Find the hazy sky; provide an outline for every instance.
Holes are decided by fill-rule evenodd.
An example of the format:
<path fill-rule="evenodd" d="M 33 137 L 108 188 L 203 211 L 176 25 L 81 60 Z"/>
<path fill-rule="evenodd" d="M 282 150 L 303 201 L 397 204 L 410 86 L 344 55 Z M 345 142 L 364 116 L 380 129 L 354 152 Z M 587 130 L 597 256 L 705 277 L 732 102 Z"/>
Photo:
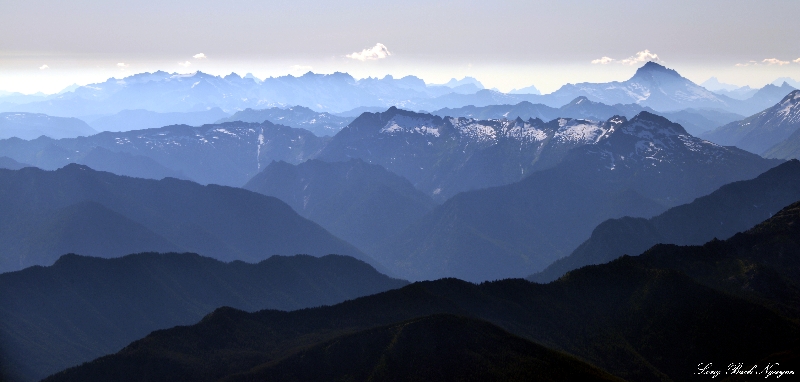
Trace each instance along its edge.
<path fill-rule="evenodd" d="M 507 91 L 533 84 L 547 93 L 568 82 L 624 80 L 634 73 L 641 60 L 624 61 L 647 49 L 666 65 L 698 83 L 716 75 L 722 82 L 759 87 L 783 75 L 800 80 L 800 0 L 698 0 L 652 1 L 642 0 L 464 1 L 410 0 L 404 1 L 320 0 L 272 1 L 240 0 L 148 0 L 128 1 L 106 0 L 0 0 L 0 90 L 31 92 L 54 92 L 72 83 L 84 84 L 146 71 L 192 72 L 196 70 L 217 74 L 253 72 L 257 77 L 299 75 L 309 70 L 319 73 L 347 72 L 357 77 L 413 74 L 431 83 L 442 83 L 453 77 L 475 76 L 487 86 Z"/>

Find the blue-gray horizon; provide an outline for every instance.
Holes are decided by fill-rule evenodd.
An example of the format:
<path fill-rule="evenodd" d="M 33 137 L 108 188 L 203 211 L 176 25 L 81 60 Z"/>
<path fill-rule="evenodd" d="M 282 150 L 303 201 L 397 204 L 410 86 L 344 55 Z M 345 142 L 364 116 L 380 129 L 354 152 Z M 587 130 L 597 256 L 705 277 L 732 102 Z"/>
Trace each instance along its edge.
<path fill-rule="evenodd" d="M 210 0 L 159 2 L 144 0 L 140 2 L 81 0 L 68 3 L 11 0 L 4 3 L 0 21 L 0 71 L 0 91 L 55 93 L 74 83 L 84 85 L 144 72 L 162 71 L 184 73 L 199 71 L 215 75 L 251 73 L 259 78 L 316 73 L 346 72 L 357 78 L 414 75 L 432 84 L 469 76 L 504 92 L 533 85 L 546 94 L 567 83 L 623 81 L 646 61 L 660 62 L 699 84 L 713 76 L 730 85 L 760 87 L 781 77 L 800 79 L 800 49 L 790 36 L 800 33 L 793 16 L 800 11 L 800 2 L 785 0 L 760 3 L 743 0 L 711 0 L 699 4 L 688 0 L 645 3 L 623 0 L 598 3 L 586 0 L 574 0 L 555 3 L 538 1 L 502 1 L 489 4 L 478 1 L 413 1 L 400 6 L 391 3 L 348 0 L 334 3 L 308 0 L 286 4 L 241 0 L 221 4 Z"/>

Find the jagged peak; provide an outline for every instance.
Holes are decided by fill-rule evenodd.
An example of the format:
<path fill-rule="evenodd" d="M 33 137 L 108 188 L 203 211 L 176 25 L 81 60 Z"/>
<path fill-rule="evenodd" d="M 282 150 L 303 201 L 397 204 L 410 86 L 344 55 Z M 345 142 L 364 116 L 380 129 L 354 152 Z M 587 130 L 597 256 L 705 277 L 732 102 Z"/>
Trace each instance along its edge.
<path fill-rule="evenodd" d="M 683 77 L 676 71 L 668 68 L 662 65 L 652 61 L 650 61 L 638 69 L 633 77 L 634 78 L 645 76 L 649 76 L 653 74 L 658 73 L 665 74 L 681 78 Z"/>

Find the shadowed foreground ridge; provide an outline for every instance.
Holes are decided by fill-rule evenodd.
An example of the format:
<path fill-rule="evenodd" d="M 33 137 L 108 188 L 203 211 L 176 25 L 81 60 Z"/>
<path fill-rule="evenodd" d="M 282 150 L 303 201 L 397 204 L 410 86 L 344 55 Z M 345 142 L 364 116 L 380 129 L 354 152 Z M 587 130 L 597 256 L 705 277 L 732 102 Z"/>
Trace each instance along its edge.
<path fill-rule="evenodd" d="M 786 307 L 798 300 L 797 286 L 800 252 L 800 203 L 795 203 L 751 230 L 724 241 L 711 242 L 701 247 L 659 246 L 638 257 L 624 257 L 607 264 L 581 268 L 546 286 L 514 278 L 477 285 L 453 279 L 424 282 L 331 306 L 290 312 L 266 311 L 250 313 L 221 307 L 196 325 L 155 332 L 116 353 L 49 377 L 47 381 L 82 381 L 105 380 L 131 381 L 188 380 L 212 381 L 279 365 L 303 349 L 313 352 L 316 346 L 358 332 L 444 312 L 486 320 L 513 334 L 574 355 L 624 379 L 639 381 L 691 380 L 701 361 L 725 366 L 731 362 L 755 363 L 780 359 L 782 368 L 797 364 L 800 329 L 795 311 Z M 763 282 L 763 277 L 748 278 L 754 269 L 778 282 Z"/>
<path fill-rule="evenodd" d="M 344 380 L 416 381 L 425 380 L 448 381 L 576 381 L 620 381 L 616 377 L 565 354 L 551 350 L 513 335 L 485 321 L 450 315 L 432 315 L 392 325 L 375 328 L 340 337 L 311 347 L 280 361 L 259 366 L 244 374 L 232 376 L 225 381 L 321 381 Z"/>
<path fill-rule="evenodd" d="M 51 267 L 30 267 L 22 271 L 0 274 L 0 365 L 0 372 L 14 376 L 14 381 L 35 381 L 61 370 L 119 350 L 131 342 L 155 330 L 196 323 L 204 316 L 221 306 L 229 306 L 249 311 L 268 309 L 290 310 L 334 304 L 347 300 L 405 286 L 407 282 L 387 277 L 362 261 L 347 256 L 329 255 L 319 258 L 306 255 L 288 256 L 273 256 L 256 264 L 250 264 L 239 261 L 228 263 L 190 253 L 143 253 L 112 259 L 107 259 L 65 254 Z"/>

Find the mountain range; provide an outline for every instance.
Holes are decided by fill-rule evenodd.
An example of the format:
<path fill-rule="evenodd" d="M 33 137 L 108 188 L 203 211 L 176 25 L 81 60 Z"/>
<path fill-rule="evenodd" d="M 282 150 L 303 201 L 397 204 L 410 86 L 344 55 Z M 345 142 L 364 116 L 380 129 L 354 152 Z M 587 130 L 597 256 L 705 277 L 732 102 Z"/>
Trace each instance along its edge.
<path fill-rule="evenodd" d="M 20 271 L 0 274 L 0 320 L 0 365 L 4 365 L 3 375 L 13 375 L 22 381 L 35 381 L 61 370 L 119 350 L 129 343 L 155 330 L 193 324 L 221 305 L 249 311 L 268 309 L 293 310 L 332 304 L 405 286 L 407 282 L 382 275 L 367 264 L 349 257 L 330 255 L 318 258 L 305 255 L 289 256 L 274 256 L 253 265 L 239 261 L 227 263 L 190 253 L 141 253 L 113 259 L 104 259 L 71 254 L 60 257 L 53 265 L 46 267 L 30 267 Z"/>
<path fill-rule="evenodd" d="M 637 104 L 625 104 L 608 105 L 598 102 L 593 102 L 584 96 L 580 96 L 570 102 L 558 108 L 554 108 L 541 104 L 534 104 L 524 101 L 514 105 L 492 105 L 480 107 L 472 106 L 467 106 L 455 109 L 445 108 L 431 112 L 431 114 L 443 117 L 465 117 L 477 119 L 514 119 L 518 117 L 524 119 L 537 118 L 547 121 L 559 118 L 568 118 L 598 120 L 606 120 L 616 115 L 632 118 L 641 111 L 645 111 L 663 116 L 674 122 L 679 123 L 692 135 L 697 135 L 728 123 L 745 119 L 743 115 L 711 109 L 686 109 L 675 112 L 658 112 L 648 107 L 644 107 Z"/>
<path fill-rule="evenodd" d="M 283 108 L 274 107 L 267 109 L 254 110 L 249 108 L 235 113 L 227 118 L 222 118 L 214 123 L 232 122 L 236 121 L 260 123 L 266 121 L 287 126 L 294 128 L 301 128 L 310 131 L 318 136 L 333 136 L 350 123 L 355 118 L 338 116 L 325 112 L 316 112 L 308 108 L 301 106 L 293 106 L 295 107 Z"/>
<path fill-rule="evenodd" d="M 98 132 L 81 120 L 74 118 L 69 118 L 53 117 L 48 115 L 31 113 L 17 112 L 10 113 L 0 113 L 0 139 L 5 139 L 13 137 L 29 140 L 37 138 L 44 135 L 53 138 L 72 138 L 80 136 L 90 136 Z"/>
<path fill-rule="evenodd" d="M 629 121 L 622 117 L 615 117 L 601 124 L 594 143 L 579 146 L 567 152 L 562 161 L 551 168 L 532 173 L 518 182 L 503 186 L 461 193 L 449 199 L 388 242 L 382 250 L 371 254 L 402 278 L 416 280 L 455 277 L 471 282 L 525 276 L 539 271 L 557 259 L 567 255 L 590 236 L 592 230 L 605 219 L 627 216 L 649 217 L 709 193 L 727 183 L 752 178 L 781 162 L 768 160 L 733 147 L 723 147 L 688 135 L 681 126 L 656 115 L 643 112 Z"/>
<path fill-rule="evenodd" d="M 158 179 L 168 171 L 185 178 L 206 184 L 212 183 L 239 187 L 245 183 L 273 160 L 282 160 L 291 163 L 300 163 L 317 153 L 330 138 L 320 138 L 308 131 L 275 124 L 266 121 L 262 123 L 233 122 L 195 127 L 184 125 L 176 125 L 153 129 L 137 130 L 125 132 L 104 132 L 88 137 L 55 140 L 45 137 L 29 141 L 14 138 L 0 141 L 0 153 L 11 158 L 48 170 L 62 167 L 70 163 L 88 161 L 87 157 L 98 148 L 104 149 L 119 162 L 124 164 L 115 168 L 142 168 L 135 176 Z M 151 162 L 153 171 L 136 164 Z M 114 171 L 109 162 L 103 169 Z"/>
<path fill-rule="evenodd" d="M 542 271 L 526 278 L 531 281 L 543 283 L 550 282 L 570 271 L 584 266 L 609 262 L 624 255 L 637 255 L 659 243 L 682 245 L 698 245 L 713 239 L 726 239 L 753 226 L 781 210 L 784 206 L 800 199 L 800 161 L 792 160 L 769 170 L 753 179 L 736 182 L 725 185 L 708 195 L 697 198 L 693 202 L 672 208 L 657 216 L 648 219 L 627 217 L 607 220 L 596 227 L 589 238 L 569 255 L 554 262 Z"/>
<path fill-rule="evenodd" d="M 230 114 L 248 108 L 259 109 L 300 105 L 327 112 L 342 112 L 362 107 L 396 107 L 418 111 L 502 104 L 516 104 L 523 101 L 542 104 L 552 107 L 560 107 L 580 96 L 610 105 L 621 104 L 636 104 L 662 112 L 686 109 L 714 108 L 743 115 L 755 113 L 773 104 L 789 92 L 776 86 L 784 93 L 775 98 L 772 88 L 765 87 L 748 99 L 740 100 L 712 92 L 681 76 L 675 71 L 654 62 L 644 64 L 629 80 L 606 83 L 590 83 L 568 84 L 549 94 L 508 94 L 486 89 L 471 82 L 450 86 L 428 85 L 422 79 L 412 76 L 356 79 L 347 73 L 315 74 L 310 72 L 298 77 L 290 75 L 262 80 L 233 73 L 226 76 L 214 76 L 200 72 L 185 74 L 160 72 L 138 74 L 119 79 L 111 78 L 104 82 L 78 87 L 72 91 L 46 97 L 19 97 L 4 102 L 0 97 L 0 111 L 29 112 L 66 117 L 75 117 L 113 114 L 125 110 L 146 109 L 157 113 L 201 111 L 217 107 Z"/>
<path fill-rule="evenodd" d="M 790 371 L 800 362 L 798 313 L 800 264 L 800 203 L 794 203 L 755 227 L 724 241 L 717 240 L 696 247 L 656 246 L 637 257 L 626 256 L 607 264 L 585 267 L 545 286 L 521 280 L 503 280 L 476 285 L 453 279 L 416 283 L 402 288 L 325 307 L 287 312 L 267 310 L 250 313 L 220 307 L 195 325 L 154 332 L 116 353 L 51 376 L 45 381 L 147 380 L 250 380 L 271 376 L 279 380 L 322 373 L 351 376 L 374 372 L 374 356 L 359 349 L 383 349 L 385 370 L 415 370 L 416 352 L 438 360 L 466 346 L 459 338 L 483 337 L 487 331 L 502 333 L 489 326 L 478 328 L 468 320 L 442 314 L 485 320 L 517 336 L 581 358 L 623 379 L 639 381 L 695 380 L 704 371 L 719 370 L 732 362 L 758 366 L 760 372 L 769 363 L 777 370 Z M 473 360 L 497 359 L 495 364 L 524 366 L 526 357 L 516 356 L 510 365 L 500 357 L 512 349 L 506 346 L 475 349 Z M 434 370 L 421 367 L 422 379 L 436 379 Z M 417 342 L 404 339 L 405 327 Z M 432 325 L 417 327 L 417 322 Z M 450 322 L 439 327 L 435 322 Z"/>
<path fill-rule="evenodd" d="M 289 206 L 277 199 L 241 189 L 214 185 L 204 186 L 189 181 L 167 178 L 158 181 L 126 177 L 93 170 L 84 166 L 72 164 L 55 171 L 46 171 L 36 168 L 24 168 L 16 171 L 0 169 L 0 258 L 0 271 L 5 272 L 22 269 L 34 265 L 51 265 L 61 254 L 72 253 L 100 257 L 117 257 L 132 253 L 151 251 L 165 252 L 182 251 L 193 252 L 225 261 L 240 260 L 256 262 L 277 254 L 285 255 L 304 254 L 319 256 L 330 254 L 348 255 L 376 264 L 373 260 L 351 245 L 335 237 L 316 224 L 297 215 Z"/>
<path fill-rule="evenodd" d="M 143 109 L 161 113 L 203 111 L 217 106 L 226 112 L 255 108 L 296 105 L 306 105 L 322 111 L 341 112 L 364 106 L 401 106 L 413 99 L 426 99 L 452 93 L 479 91 L 475 84 L 464 84 L 454 87 L 428 85 L 422 80 L 412 75 L 397 79 L 392 77 L 356 79 L 347 73 L 317 74 L 310 72 L 298 77 L 290 75 L 260 80 L 253 77 L 242 77 L 234 73 L 224 76 L 215 76 L 200 72 L 182 74 L 159 71 L 152 73 L 141 73 L 119 79 L 111 78 L 104 82 L 79 87 L 73 91 L 42 98 L 30 97 L 22 102 L 4 102 L 0 98 L 0 111 L 28 111 L 68 117 L 76 117 L 117 113 L 124 110 Z"/>
<path fill-rule="evenodd" d="M 571 148 L 595 142 L 605 131 L 604 123 L 572 119 L 558 119 L 546 123 L 539 119 L 489 120 L 478 120 L 470 118 L 443 118 L 429 114 L 412 112 L 394 108 L 381 113 L 364 113 L 330 140 L 315 158 L 330 162 L 343 161 L 355 158 L 381 166 L 410 180 L 414 186 L 437 200 L 442 201 L 460 192 L 512 183 L 535 171 L 554 166 Z"/>
<path fill-rule="evenodd" d="M 380 166 L 354 159 L 349 161 L 330 163 L 312 159 L 296 166 L 285 162 L 272 162 L 242 188 L 280 199 L 288 204 L 302 216 L 317 223 L 330 232 L 368 253 L 372 252 L 389 238 L 399 232 L 431 210 L 435 204 L 431 198 L 415 188 L 408 180 L 388 171 Z"/>

